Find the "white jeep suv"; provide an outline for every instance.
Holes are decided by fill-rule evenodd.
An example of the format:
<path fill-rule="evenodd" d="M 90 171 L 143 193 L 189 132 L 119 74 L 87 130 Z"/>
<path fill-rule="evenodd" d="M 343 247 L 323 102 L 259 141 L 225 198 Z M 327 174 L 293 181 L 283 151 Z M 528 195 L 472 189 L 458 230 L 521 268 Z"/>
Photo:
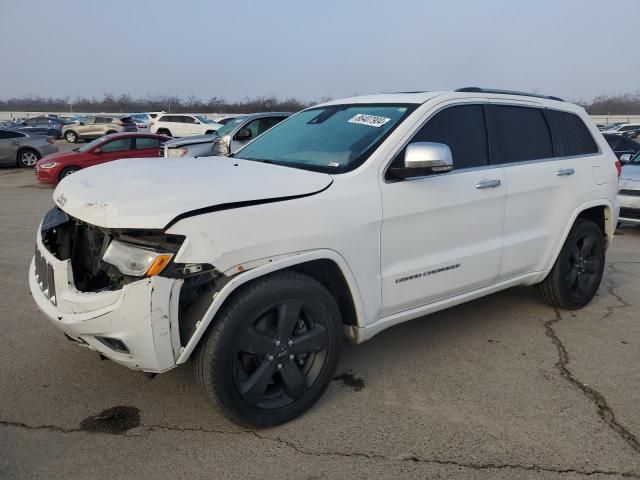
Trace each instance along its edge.
<path fill-rule="evenodd" d="M 151 122 L 150 132 L 175 137 L 182 137 L 198 135 L 212 134 L 219 129 L 222 125 L 215 122 L 203 115 L 175 114 L 161 114 Z"/>
<path fill-rule="evenodd" d="M 47 214 L 37 232 L 37 248 L 29 273 L 32 296 L 51 322 L 70 338 L 131 369 L 160 373 L 192 359 L 195 375 L 205 394 L 237 422 L 263 426 L 283 423 L 305 412 L 326 390 L 339 360 L 344 336 L 357 344 L 396 324 L 516 285 L 536 285 L 544 302 L 572 310 L 586 306 L 600 286 L 608 246 L 618 218 L 616 157 L 582 108 L 555 98 L 469 87 L 458 91 L 386 94 L 332 101 L 294 114 L 228 158 L 159 158 L 123 160 L 83 170 L 63 180 L 53 194 L 56 207 Z"/>

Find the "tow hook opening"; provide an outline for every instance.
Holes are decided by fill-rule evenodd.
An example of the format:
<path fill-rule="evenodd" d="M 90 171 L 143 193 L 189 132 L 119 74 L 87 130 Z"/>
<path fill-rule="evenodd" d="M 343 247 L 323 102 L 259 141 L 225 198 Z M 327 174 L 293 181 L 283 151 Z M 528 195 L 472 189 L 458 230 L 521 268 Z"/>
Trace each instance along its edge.
<path fill-rule="evenodd" d="M 126 354 L 130 354 L 130 350 L 122 340 L 115 338 L 108 337 L 102 336 L 95 336 L 96 339 L 109 348 L 117 352 Z"/>

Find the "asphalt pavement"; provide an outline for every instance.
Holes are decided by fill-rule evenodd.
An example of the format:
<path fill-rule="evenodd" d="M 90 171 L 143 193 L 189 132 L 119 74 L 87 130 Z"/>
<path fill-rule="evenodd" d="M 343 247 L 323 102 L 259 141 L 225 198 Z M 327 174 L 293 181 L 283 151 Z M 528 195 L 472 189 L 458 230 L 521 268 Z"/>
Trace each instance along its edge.
<path fill-rule="evenodd" d="M 188 364 L 150 380 L 142 374 L 127 370 L 67 341 L 38 311 L 28 291 L 27 270 L 33 252 L 36 228 L 43 214 L 52 206 L 51 188 L 37 185 L 32 171 L 14 169 L 0 169 L 0 319 L 4 326 L 0 351 L 0 479 L 36 479 L 283 478 L 323 479 L 328 478 L 478 478 L 519 479 L 640 478 L 640 228 L 620 228 L 610 249 L 603 284 L 593 303 L 578 312 L 557 311 L 539 302 L 532 288 L 516 288 L 389 329 L 363 345 L 346 347 L 337 376 L 320 402 L 306 415 L 284 426 L 262 430 L 246 430 L 231 423 L 207 403 L 194 384 Z"/>

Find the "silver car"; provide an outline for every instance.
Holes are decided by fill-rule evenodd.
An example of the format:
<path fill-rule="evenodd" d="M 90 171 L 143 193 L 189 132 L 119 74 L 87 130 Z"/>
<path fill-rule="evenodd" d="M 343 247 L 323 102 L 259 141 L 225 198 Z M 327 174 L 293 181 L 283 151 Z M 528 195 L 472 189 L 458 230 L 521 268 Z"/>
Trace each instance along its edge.
<path fill-rule="evenodd" d="M 39 135 L 7 129 L 0 129 L 0 165 L 27 167 L 33 167 L 38 160 L 47 155 L 58 152 L 58 148 L 52 139 Z"/>
<path fill-rule="evenodd" d="M 89 140 L 95 139 L 112 133 L 131 132 L 139 131 L 136 124 L 130 117 L 120 117 L 103 115 L 105 116 L 89 116 L 81 121 L 65 126 L 62 132 L 63 137 L 70 143 L 76 143 L 78 139 Z"/>
<path fill-rule="evenodd" d="M 227 156 L 235 152 L 244 145 L 292 114 L 288 112 L 268 112 L 252 114 L 234 118 L 225 124 L 212 135 L 205 135 L 175 139 L 164 144 L 164 157 L 179 157 L 188 156 L 192 157 L 209 156 Z"/>
<path fill-rule="evenodd" d="M 619 182 L 619 190 L 618 197 L 621 208 L 620 210 L 619 221 L 627 222 L 636 224 L 640 224 L 640 151 L 627 161 L 622 169 L 622 171 Z M 623 156 L 623 160 L 627 160 L 626 156 Z"/>

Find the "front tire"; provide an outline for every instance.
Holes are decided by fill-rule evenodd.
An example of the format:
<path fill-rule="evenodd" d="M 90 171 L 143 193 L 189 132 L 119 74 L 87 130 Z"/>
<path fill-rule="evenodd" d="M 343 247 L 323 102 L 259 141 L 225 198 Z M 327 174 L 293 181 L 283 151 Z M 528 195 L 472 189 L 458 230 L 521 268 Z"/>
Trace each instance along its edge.
<path fill-rule="evenodd" d="M 572 228 L 552 269 L 546 278 L 536 286 L 542 300 L 552 306 L 572 310 L 582 308 L 590 302 L 599 288 L 603 274 L 605 262 L 604 234 L 594 222 L 584 219 L 578 219 Z"/>
<path fill-rule="evenodd" d="M 64 169 L 60 172 L 59 178 L 59 182 L 60 181 L 66 177 L 80 170 L 80 169 L 81 168 L 72 166 L 73 167 L 68 167 Z"/>
<path fill-rule="evenodd" d="M 73 131 L 67 131 L 64 136 L 65 136 L 66 141 L 69 143 L 76 143 L 78 139 L 78 135 Z"/>
<path fill-rule="evenodd" d="M 330 382 L 337 366 L 342 348 L 342 321 L 339 309 L 332 295 L 316 280 L 296 272 L 279 272 L 257 280 L 241 288 L 227 302 L 202 341 L 195 356 L 194 369 L 196 381 L 210 400 L 238 423 L 262 427 L 277 425 L 290 421 L 308 410 L 323 394 Z"/>
<path fill-rule="evenodd" d="M 32 149 L 25 148 L 20 150 L 17 155 L 17 162 L 19 167 L 26 168 L 33 168 L 37 162 L 41 157 L 38 152 Z"/>
<path fill-rule="evenodd" d="M 159 135 L 165 135 L 170 137 L 172 136 L 170 131 L 168 129 L 162 128 L 160 129 L 158 129 L 156 133 Z"/>

